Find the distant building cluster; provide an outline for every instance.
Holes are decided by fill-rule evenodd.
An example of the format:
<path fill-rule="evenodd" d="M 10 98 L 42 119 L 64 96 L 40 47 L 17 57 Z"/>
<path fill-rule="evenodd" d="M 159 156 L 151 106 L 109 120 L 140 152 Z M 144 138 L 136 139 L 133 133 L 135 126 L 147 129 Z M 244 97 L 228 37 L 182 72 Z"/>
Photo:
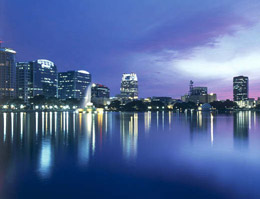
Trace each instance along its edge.
<path fill-rule="evenodd" d="M 214 93 L 212 93 L 208 94 L 208 88 L 206 87 L 195 87 L 193 86 L 194 82 L 192 81 L 190 81 L 190 87 L 189 94 L 182 96 L 181 99 L 184 102 L 193 102 L 197 104 L 201 104 L 210 103 L 217 100 L 217 95 Z"/>
<path fill-rule="evenodd" d="M 44 59 L 39 59 L 34 61 L 20 62 L 16 62 L 15 56 L 17 52 L 9 48 L 2 48 L 0 45 L 0 99 L 19 99 L 26 103 L 27 103 L 36 96 L 43 96 L 48 99 L 53 98 L 57 98 L 61 100 L 75 99 L 80 100 L 84 98 L 88 86 L 92 86 L 93 100 L 103 104 L 107 103 L 110 96 L 110 89 L 104 85 L 98 84 L 92 84 L 91 74 L 84 70 L 79 70 L 63 72 L 57 72 L 57 66 L 51 61 Z"/>
<path fill-rule="evenodd" d="M 92 77 L 90 73 L 84 70 L 73 70 L 65 72 L 58 72 L 57 67 L 54 62 L 44 59 L 40 59 L 32 61 L 20 62 L 15 61 L 16 51 L 9 48 L 2 48 L 0 42 L 0 99 L 19 99 L 26 103 L 37 96 L 43 96 L 48 99 L 55 98 L 64 101 L 72 99 L 80 101 L 86 96 L 87 89 L 91 91 L 91 100 L 94 105 L 101 106 L 106 106 L 115 100 L 119 100 L 122 105 L 132 101 L 138 100 L 139 95 L 138 88 L 138 79 L 136 73 L 123 74 L 121 82 L 120 93 L 115 97 L 110 97 L 110 90 L 107 86 L 97 83 L 92 83 Z M 141 99 L 143 102 L 151 105 L 151 109 L 153 109 L 160 105 L 171 109 L 175 103 L 185 102 L 187 103 L 191 102 L 201 106 L 201 108 L 210 108 L 210 103 L 217 101 L 217 95 L 214 93 L 208 93 L 208 88 L 204 86 L 194 86 L 194 82 L 190 81 L 188 94 L 181 97 L 181 100 L 172 99 L 171 97 L 154 97 Z M 252 108 L 259 104 L 260 104 L 260 99 L 256 100 L 252 98 L 249 98 L 249 78 L 244 76 L 238 76 L 233 78 L 233 100 L 241 108 Z"/>

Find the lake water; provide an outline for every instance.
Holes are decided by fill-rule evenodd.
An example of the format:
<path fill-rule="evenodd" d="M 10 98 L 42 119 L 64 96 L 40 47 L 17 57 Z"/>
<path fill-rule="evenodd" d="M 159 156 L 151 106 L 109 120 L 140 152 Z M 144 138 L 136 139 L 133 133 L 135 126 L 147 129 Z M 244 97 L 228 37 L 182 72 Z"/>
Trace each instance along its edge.
<path fill-rule="evenodd" d="M 200 112 L 188 113 L 159 112 L 133 113 L 117 113 L 107 112 L 96 114 L 87 114 L 67 112 L 0 113 L 0 198 L 8 199 L 25 198 L 53 198 L 57 199 L 74 198 L 183 198 L 260 198 L 260 113 L 247 111 L 227 114 L 205 113 Z"/>

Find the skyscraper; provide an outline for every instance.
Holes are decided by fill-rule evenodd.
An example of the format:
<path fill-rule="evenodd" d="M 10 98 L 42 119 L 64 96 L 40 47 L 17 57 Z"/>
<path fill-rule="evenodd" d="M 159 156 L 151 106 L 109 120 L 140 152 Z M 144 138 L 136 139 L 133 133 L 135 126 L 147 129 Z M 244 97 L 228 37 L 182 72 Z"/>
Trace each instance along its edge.
<path fill-rule="evenodd" d="M 31 75 L 32 77 L 32 73 L 31 69 L 32 69 L 30 62 L 17 62 L 16 67 L 16 87 L 17 85 L 16 92 L 18 98 L 23 100 L 24 102 L 28 102 L 28 100 L 32 97 L 31 88 L 33 83 L 32 80 Z"/>
<path fill-rule="evenodd" d="M 56 97 L 54 98 L 58 97 L 58 86 L 57 69 L 56 65 L 52 62 L 48 60 L 43 59 L 39 59 L 39 60 L 28 62 L 18 62 L 16 68 L 17 77 L 16 75 L 17 85 L 17 92 L 18 98 L 22 99 L 26 102 L 31 98 L 35 96 L 43 95 L 47 98 Z"/>
<path fill-rule="evenodd" d="M 16 79 L 15 71 L 16 73 L 15 66 L 15 57 L 16 53 L 14 50 L 7 48 L 2 48 L 0 42 L 0 99 L 6 98 L 4 99 L 10 99 L 15 98 L 15 77 Z"/>
<path fill-rule="evenodd" d="M 88 72 L 84 70 L 79 70 L 77 71 L 72 71 L 62 72 L 58 73 L 58 77 L 59 87 L 58 91 L 59 95 L 59 98 L 64 100 L 67 99 L 76 99 L 80 100 L 80 99 L 84 98 L 87 87 L 90 85 L 91 81 L 91 74 Z"/>
<path fill-rule="evenodd" d="M 137 75 L 134 73 L 130 73 L 132 74 L 123 74 L 122 78 L 120 92 L 121 90 L 121 97 L 124 98 L 134 99 L 138 99 L 138 82 Z"/>
<path fill-rule="evenodd" d="M 233 78 L 233 97 L 234 101 L 243 101 L 248 99 L 248 77 L 242 76 L 238 76 Z"/>

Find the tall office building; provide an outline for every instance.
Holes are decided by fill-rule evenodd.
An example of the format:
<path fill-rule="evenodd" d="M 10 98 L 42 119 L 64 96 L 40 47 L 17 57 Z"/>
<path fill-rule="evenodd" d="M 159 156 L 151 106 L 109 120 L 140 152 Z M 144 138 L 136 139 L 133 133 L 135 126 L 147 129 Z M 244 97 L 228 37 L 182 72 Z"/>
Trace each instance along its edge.
<path fill-rule="evenodd" d="M 130 73 L 132 74 L 123 74 L 122 78 L 120 92 L 121 90 L 121 97 L 124 98 L 134 99 L 138 99 L 138 82 L 137 75 L 134 73 Z"/>
<path fill-rule="evenodd" d="M 26 102 L 31 98 L 41 95 L 45 96 L 47 98 L 58 97 L 58 86 L 57 69 L 56 65 L 52 62 L 48 60 L 43 59 L 39 59 L 39 60 L 28 62 L 18 62 L 16 66 L 17 93 L 18 98 L 22 99 Z"/>
<path fill-rule="evenodd" d="M 233 78 L 233 100 L 236 101 L 241 101 L 248 100 L 248 77 L 242 76 L 238 76 Z"/>
<path fill-rule="evenodd" d="M 99 84 L 92 84 L 92 90 L 91 95 L 92 93 L 92 98 L 109 98 L 110 96 L 110 89 L 107 87 L 103 85 Z"/>
<path fill-rule="evenodd" d="M 16 87 L 17 85 L 16 92 L 18 98 L 23 100 L 24 102 L 28 102 L 28 100 L 32 97 L 31 94 L 31 88 L 33 81 L 32 83 L 31 72 L 31 66 L 30 62 L 17 62 L 16 67 Z"/>
<path fill-rule="evenodd" d="M 77 71 L 72 71 L 62 72 L 58 73 L 58 77 L 59 87 L 58 91 L 59 95 L 59 98 L 64 100 L 69 99 L 76 99 L 80 100 L 80 99 L 84 98 L 87 87 L 90 85 L 91 81 L 91 74 L 88 72 L 84 70 L 79 70 Z"/>
<path fill-rule="evenodd" d="M 16 78 L 15 71 L 16 73 L 15 66 L 15 57 L 16 53 L 14 50 L 7 48 L 2 48 L 0 42 L 0 99 L 4 99 L 3 98 L 7 99 L 11 99 L 15 98 L 15 76 Z"/>

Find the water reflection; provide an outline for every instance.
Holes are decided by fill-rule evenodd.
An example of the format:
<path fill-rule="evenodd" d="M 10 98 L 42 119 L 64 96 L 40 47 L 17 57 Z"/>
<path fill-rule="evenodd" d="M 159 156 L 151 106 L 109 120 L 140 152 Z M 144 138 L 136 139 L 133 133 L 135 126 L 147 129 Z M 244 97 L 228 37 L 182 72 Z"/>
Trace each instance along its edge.
<path fill-rule="evenodd" d="M 210 115 L 211 120 L 210 124 L 211 128 L 211 144 L 213 147 L 214 139 L 214 117 L 212 112 Z"/>
<path fill-rule="evenodd" d="M 7 115 L 7 113 L 4 113 L 3 117 L 4 119 L 3 120 L 4 126 L 3 124 L 4 131 L 3 129 L 4 133 L 4 143 L 6 139 L 6 124 L 7 126 L 6 122 L 7 123 L 6 119 Z"/>
<path fill-rule="evenodd" d="M 138 134 L 138 113 L 120 113 L 120 131 L 122 142 L 123 154 L 125 158 L 129 160 L 133 160 L 135 159 L 137 154 Z"/>
<path fill-rule="evenodd" d="M 251 129 L 251 112 L 247 111 L 242 111 L 240 112 L 234 113 L 234 134 L 234 147 L 242 149 L 242 148 L 246 148 L 248 147 L 249 133 L 249 129 Z"/>
<path fill-rule="evenodd" d="M 46 178 L 50 176 L 52 160 L 52 156 L 50 140 L 48 139 L 44 140 L 43 139 L 40 153 L 40 155 L 39 172 L 41 176 L 41 177 Z"/>
<path fill-rule="evenodd" d="M 151 112 L 149 111 L 147 112 L 145 112 L 144 115 L 145 119 L 144 117 L 145 132 L 148 133 L 150 131 L 151 125 Z"/>
<path fill-rule="evenodd" d="M 89 113 L 85 114 L 80 113 L 79 116 L 79 132 L 81 136 L 79 138 L 79 144 L 78 148 L 79 152 L 79 163 L 82 165 L 87 165 L 88 162 L 91 154 L 94 154 L 95 148 L 95 125 L 93 122 L 93 114 Z M 82 126 L 83 123 L 83 128 Z"/>
<path fill-rule="evenodd" d="M 190 132 L 193 133 L 206 133 L 208 132 L 209 120 L 210 119 L 211 121 L 211 113 L 207 112 L 202 112 L 200 111 L 194 114 L 192 113 L 191 112 L 188 118 L 190 125 Z"/>
<path fill-rule="evenodd" d="M 13 141 L 14 129 L 14 113 L 11 113 L 11 143 Z"/>
<path fill-rule="evenodd" d="M 259 135 L 251 132 L 258 132 L 260 127 L 259 122 L 260 115 L 255 112 L 239 112 L 228 115 L 218 115 L 214 113 L 192 112 L 183 113 L 165 112 L 125 113 L 115 113 L 107 112 L 95 114 L 91 113 L 61 112 L 37 112 L 33 113 L 0 113 L 0 173 L 6 173 L 10 170 L 14 172 L 24 168 L 18 165 L 23 165 L 27 170 L 37 173 L 38 177 L 45 180 L 53 177 L 57 165 L 62 165 L 73 164 L 85 169 L 98 163 L 114 165 L 116 161 L 121 161 L 126 164 L 131 163 L 142 162 L 143 154 L 155 155 L 158 162 L 166 158 L 170 163 L 174 157 L 173 152 L 186 150 L 189 151 L 188 156 L 182 155 L 183 159 L 195 158 L 189 154 L 196 153 L 198 149 L 202 149 L 201 158 L 205 152 L 209 157 L 214 158 L 213 154 L 208 155 L 208 151 L 213 150 L 219 146 L 234 149 L 234 153 L 241 151 L 236 149 L 246 148 L 246 153 L 250 148 L 260 146 L 259 141 Z M 162 168 L 167 167 L 166 163 Z M 146 151 L 142 151 L 145 147 Z"/>

